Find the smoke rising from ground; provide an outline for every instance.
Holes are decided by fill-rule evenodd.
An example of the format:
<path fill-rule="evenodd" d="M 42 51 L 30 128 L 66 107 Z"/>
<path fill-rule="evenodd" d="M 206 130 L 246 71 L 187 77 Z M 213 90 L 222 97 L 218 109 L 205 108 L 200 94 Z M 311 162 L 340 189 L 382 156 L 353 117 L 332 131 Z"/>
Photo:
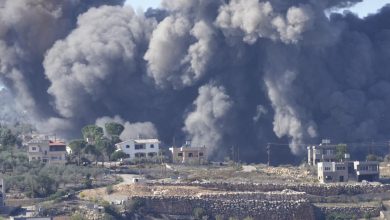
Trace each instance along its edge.
<path fill-rule="evenodd" d="M 316 142 L 325 137 L 342 142 L 351 142 L 390 139 L 390 117 L 387 113 L 390 109 L 390 23 L 390 7 L 385 7 L 377 14 L 361 19 L 352 14 L 331 14 L 328 19 L 324 11 L 356 3 L 360 1 L 259 0 L 164 0 L 162 10 L 150 10 L 144 15 L 122 5 L 122 1 L 57 1 L 0 0 L 0 79 L 9 89 L 18 101 L 44 130 L 57 131 L 70 138 L 77 136 L 81 127 L 87 124 L 115 121 L 125 124 L 124 138 L 141 135 L 160 138 L 168 145 L 173 140 L 193 139 L 193 145 L 205 145 L 219 158 L 227 155 L 232 146 L 239 147 L 242 157 L 248 161 L 264 160 L 266 142 L 289 142 L 293 154 L 300 154 L 304 149 L 301 143 Z"/>

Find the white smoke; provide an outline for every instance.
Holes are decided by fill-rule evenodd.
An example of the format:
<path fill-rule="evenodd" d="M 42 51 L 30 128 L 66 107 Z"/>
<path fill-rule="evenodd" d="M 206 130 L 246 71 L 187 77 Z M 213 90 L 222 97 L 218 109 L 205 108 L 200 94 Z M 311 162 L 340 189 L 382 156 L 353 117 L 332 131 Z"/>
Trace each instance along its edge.
<path fill-rule="evenodd" d="M 121 124 L 125 127 L 123 131 L 120 135 L 120 139 L 122 140 L 126 140 L 140 137 L 143 138 L 158 138 L 158 133 L 153 123 L 149 122 L 141 122 L 131 123 L 126 121 L 119 116 L 109 117 L 105 116 L 105 117 L 98 118 L 95 123 L 97 126 L 102 127 L 106 135 L 107 135 L 106 131 L 105 130 L 105 124 L 108 123 L 113 122 Z"/>

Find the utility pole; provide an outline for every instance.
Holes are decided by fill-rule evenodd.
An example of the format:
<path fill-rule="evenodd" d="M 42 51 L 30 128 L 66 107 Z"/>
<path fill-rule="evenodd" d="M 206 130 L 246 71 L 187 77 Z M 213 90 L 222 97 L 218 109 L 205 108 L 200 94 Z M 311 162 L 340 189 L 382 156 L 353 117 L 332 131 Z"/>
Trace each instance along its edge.
<path fill-rule="evenodd" d="M 240 154 L 239 147 L 237 147 L 237 160 L 239 164 L 240 162 Z"/>
<path fill-rule="evenodd" d="M 266 150 L 267 148 L 267 157 L 268 155 L 267 161 L 267 165 L 270 166 L 270 152 L 271 154 L 270 149 L 270 145 L 268 142 L 267 146 Z"/>
<path fill-rule="evenodd" d="M 232 158 L 231 158 L 234 163 L 235 161 L 235 150 L 233 145 L 231 148 L 231 154 Z"/>
<path fill-rule="evenodd" d="M 389 146 L 388 150 L 388 154 L 390 154 L 390 141 L 388 141 L 388 148 Z"/>
<path fill-rule="evenodd" d="M 371 144 L 369 146 L 369 153 L 368 151 L 369 155 L 372 155 L 373 154 L 372 149 L 373 145 L 373 141 L 371 141 Z"/>

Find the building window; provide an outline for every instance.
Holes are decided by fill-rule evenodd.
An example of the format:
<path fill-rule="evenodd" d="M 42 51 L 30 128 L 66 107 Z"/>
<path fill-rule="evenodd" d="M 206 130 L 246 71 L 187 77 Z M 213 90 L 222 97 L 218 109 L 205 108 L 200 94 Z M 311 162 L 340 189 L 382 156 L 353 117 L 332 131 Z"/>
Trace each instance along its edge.
<path fill-rule="evenodd" d="M 150 148 L 154 148 L 154 144 L 150 144 Z"/>
<path fill-rule="evenodd" d="M 126 145 L 127 150 L 129 148 L 131 147 L 128 145 Z"/>
<path fill-rule="evenodd" d="M 154 157 L 158 154 L 152 152 L 150 153 L 148 153 L 148 157 Z"/>
<path fill-rule="evenodd" d="M 183 157 L 183 153 L 178 153 L 178 157 Z"/>
<path fill-rule="evenodd" d="M 188 157 L 193 157 L 193 153 L 188 153 Z"/>
<path fill-rule="evenodd" d="M 143 144 L 135 144 L 135 149 L 138 150 L 142 149 L 146 149 L 146 146 Z"/>
<path fill-rule="evenodd" d="M 146 157 L 145 153 L 136 153 L 135 156 L 137 158 L 142 158 Z"/>
<path fill-rule="evenodd" d="M 330 167 L 325 167 L 325 171 L 329 171 L 330 169 Z"/>
<path fill-rule="evenodd" d="M 32 156 L 32 160 L 35 160 L 37 158 L 33 157 Z"/>
<path fill-rule="evenodd" d="M 199 155 L 200 157 L 204 156 L 203 152 L 200 152 Z"/>
<path fill-rule="evenodd" d="M 32 147 L 32 151 L 36 151 L 36 147 Z"/>

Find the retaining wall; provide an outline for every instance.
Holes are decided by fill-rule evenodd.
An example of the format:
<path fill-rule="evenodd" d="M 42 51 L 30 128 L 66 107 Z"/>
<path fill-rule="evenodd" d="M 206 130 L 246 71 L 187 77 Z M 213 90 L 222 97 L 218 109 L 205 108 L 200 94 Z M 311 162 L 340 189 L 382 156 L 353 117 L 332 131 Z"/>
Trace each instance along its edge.
<path fill-rule="evenodd" d="M 322 196 L 347 195 L 354 195 L 372 193 L 381 193 L 385 192 L 390 191 L 390 184 L 325 184 L 272 184 L 268 183 L 264 184 L 260 183 L 229 183 L 207 182 L 173 183 L 156 183 L 147 183 L 150 185 L 158 185 L 181 186 L 197 186 L 207 188 L 212 188 L 221 190 L 226 191 L 235 191 L 248 192 L 260 191 L 264 192 L 277 191 L 281 191 L 286 189 L 300 192 L 304 192 L 308 194 Z"/>
<path fill-rule="evenodd" d="M 290 201 L 292 200 L 278 201 L 250 200 L 242 199 L 233 199 L 229 200 L 225 199 L 214 199 L 194 197 L 179 197 L 150 196 L 146 197 L 134 197 L 132 198 L 142 202 L 148 212 L 155 213 L 175 215 L 192 215 L 195 208 L 199 208 L 203 209 L 208 214 L 213 216 L 220 215 L 227 217 L 235 217 L 242 219 L 249 216 L 255 219 L 262 220 L 311 220 L 315 219 L 313 206 L 306 200 Z"/>

